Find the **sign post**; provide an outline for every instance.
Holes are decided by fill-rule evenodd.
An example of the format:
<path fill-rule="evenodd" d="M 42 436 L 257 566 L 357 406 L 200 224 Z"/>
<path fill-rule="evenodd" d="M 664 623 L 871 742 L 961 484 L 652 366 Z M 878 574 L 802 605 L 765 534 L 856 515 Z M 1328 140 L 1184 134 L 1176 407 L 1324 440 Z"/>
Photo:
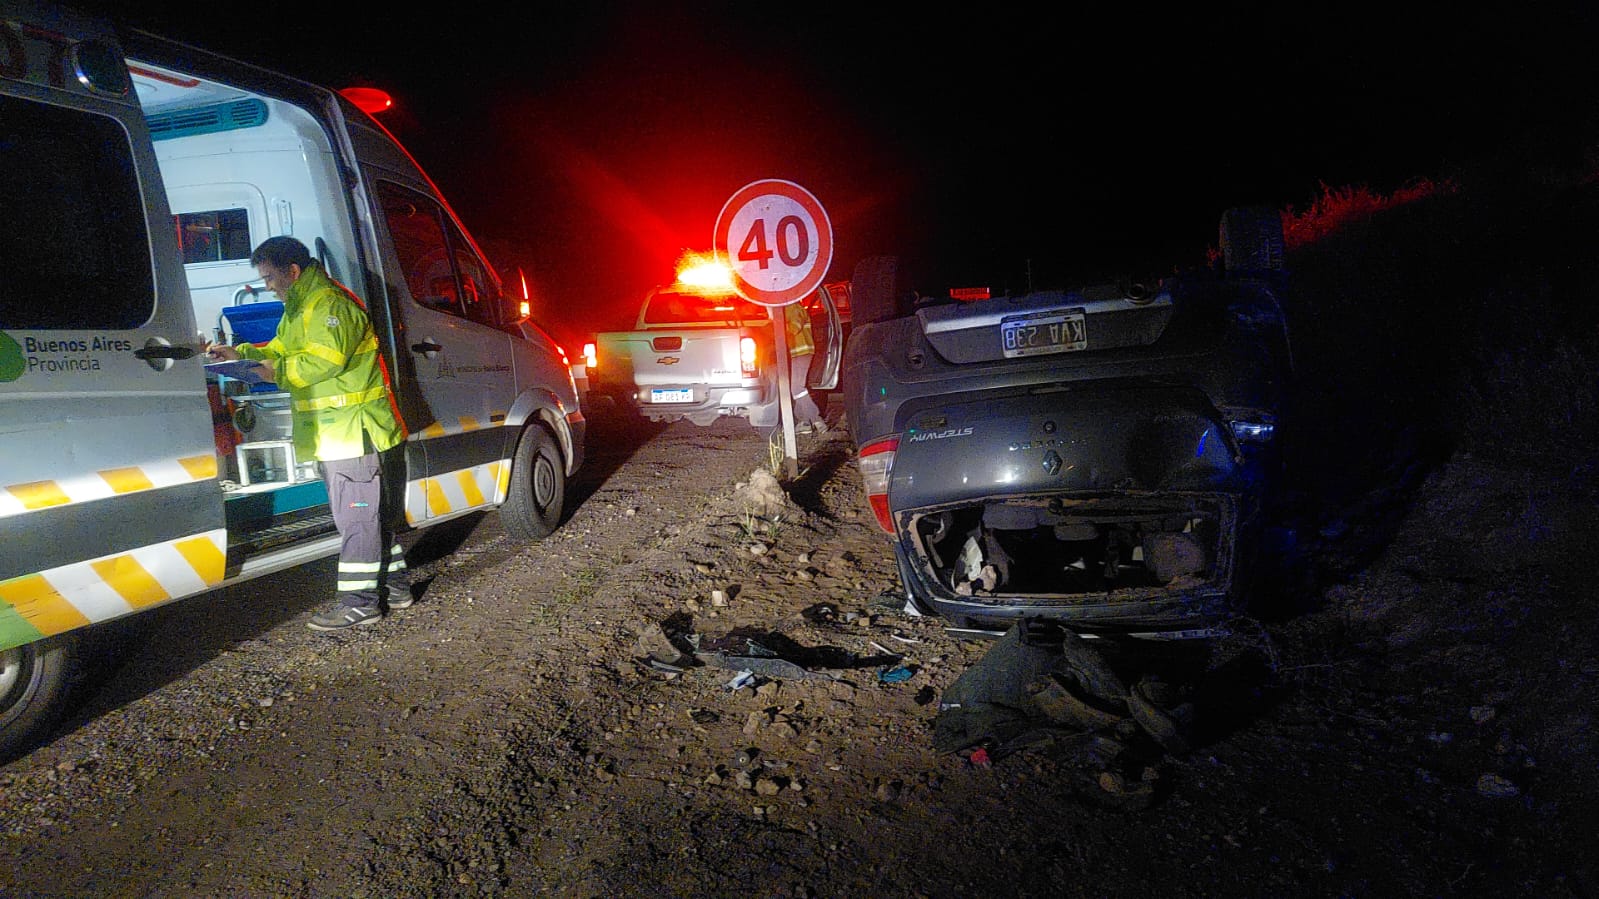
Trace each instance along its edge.
<path fill-rule="evenodd" d="M 792 379 L 784 306 L 801 301 L 821 285 L 832 259 L 832 229 L 825 211 L 815 197 L 797 183 L 766 178 L 740 188 L 725 204 L 716 223 L 713 245 L 717 254 L 730 266 L 735 291 L 745 299 L 768 308 L 772 320 L 785 455 L 784 470 L 789 479 L 798 476 Z"/>

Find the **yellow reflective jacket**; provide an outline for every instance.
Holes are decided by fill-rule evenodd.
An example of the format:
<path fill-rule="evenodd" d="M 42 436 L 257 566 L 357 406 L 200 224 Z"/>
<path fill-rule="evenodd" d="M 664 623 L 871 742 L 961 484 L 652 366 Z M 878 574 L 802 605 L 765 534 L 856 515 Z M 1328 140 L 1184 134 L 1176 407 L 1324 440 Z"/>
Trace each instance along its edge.
<path fill-rule="evenodd" d="M 805 300 L 784 305 L 785 333 L 789 356 L 813 354 L 816 350 L 809 313 L 805 308 Z"/>
<path fill-rule="evenodd" d="M 360 457 L 370 450 L 383 451 L 401 443 L 406 435 L 395 410 L 380 359 L 375 332 L 361 302 L 345 287 L 332 279 L 315 263 L 305 268 L 286 293 L 284 313 L 273 339 L 261 347 L 246 343 L 235 347 L 243 358 L 273 361 L 277 383 L 290 393 L 292 430 L 297 457 L 328 461 Z"/>

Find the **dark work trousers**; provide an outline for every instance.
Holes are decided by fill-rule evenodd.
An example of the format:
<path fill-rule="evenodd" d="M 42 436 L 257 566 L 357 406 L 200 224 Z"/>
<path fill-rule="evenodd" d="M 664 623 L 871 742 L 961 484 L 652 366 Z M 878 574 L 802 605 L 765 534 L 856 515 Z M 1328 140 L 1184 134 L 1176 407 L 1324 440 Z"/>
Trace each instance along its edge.
<path fill-rule="evenodd" d="M 337 596 L 341 605 L 377 607 L 388 592 L 409 595 L 410 581 L 402 549 L 394 539 L 390 510 L 384 508 L 384 494 L 379 453 L 369 453 L 361 457 L 320 463 L 336 528 L 341 538 L 338 567 Z"/>

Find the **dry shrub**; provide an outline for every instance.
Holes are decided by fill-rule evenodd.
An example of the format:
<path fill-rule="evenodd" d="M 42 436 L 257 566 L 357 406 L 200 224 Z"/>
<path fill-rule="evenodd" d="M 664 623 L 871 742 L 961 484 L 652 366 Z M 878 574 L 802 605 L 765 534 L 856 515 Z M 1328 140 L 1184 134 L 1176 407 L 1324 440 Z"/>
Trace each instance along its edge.
<path fill-rule="evenodd" d="M 1387 196 L 1360 185 L 1336 188 L 1323 185 L 1321 194 L 1307 209 L 1284 211 L 1285 241 L 1296 254 L 1291 260 L 1306 358 L 1319 365 L 1330 390 L 1344 396 L 1370 397 L 1391 415 L 1445 433 L 1456 447 L 1509 462 L 1546 469 L 1593 467 L 1599 440 L 1599 403 L 1594 400 L 1594 384 L 1599 382 L 1599 307 L 1591 299 L 1599 289 L 1599 191 L 1581 184 L 1479 176 L 1415 180 Z M 1348 333 L 1361 334 L 1362 358 L 1355 358 Z"/>
<path fill-rule="evenodd" d="M 1422 178 L 1411 181 L 1388 195 L 1378 193 L 1364 185 L 1334 187 L 1321 184 L 1322 193 L 1306 209 L 1297 210 L 1291 205 L 1284 212 L 1284 237 L 1287 248 L 1294 249 L 1312 244 L 1353 223 L 1366 220 L 1383 211 L 1438 195 L 1455 192 L 1459 187 L 1451 180 L 1435 180 Z"/>

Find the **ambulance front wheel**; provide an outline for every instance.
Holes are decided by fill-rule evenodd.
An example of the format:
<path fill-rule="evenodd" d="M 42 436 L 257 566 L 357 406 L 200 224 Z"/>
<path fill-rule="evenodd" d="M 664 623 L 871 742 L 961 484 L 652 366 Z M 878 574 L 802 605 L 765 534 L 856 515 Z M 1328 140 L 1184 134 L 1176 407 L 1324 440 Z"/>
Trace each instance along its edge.
<path fill-rule="evenodd" d="M 564 459 L 553 437 L 541 424 L 531 424 L 523 431 L 514 457 L 507 497 L 501 509 L 504 528 L 514 538 L 533 541 L 549 536 L 559 524 L 563 510 L 566 481 Z"/>
<path fill-rule="evenodd" d="M 63 710 L 73 681 L 78 641 L 76 631 L 56 637 L 0 651 L 0 762 L 8 761 L 36 745 L 47 736 Z"/>

